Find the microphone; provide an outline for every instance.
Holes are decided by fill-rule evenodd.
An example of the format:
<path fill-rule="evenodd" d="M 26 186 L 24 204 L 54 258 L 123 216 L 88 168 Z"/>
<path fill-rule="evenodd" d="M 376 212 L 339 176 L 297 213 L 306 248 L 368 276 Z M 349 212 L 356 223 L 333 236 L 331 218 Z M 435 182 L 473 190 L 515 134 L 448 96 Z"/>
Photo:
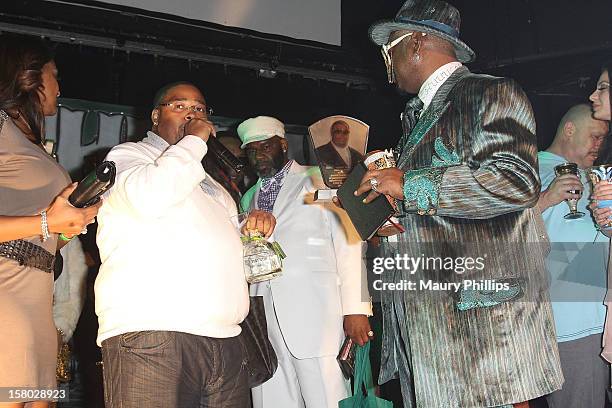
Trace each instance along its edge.
<path fill-rule="evenodd" d="M 244 164 L 239 160 L 220 142 L 212 134 L 208 139 L 207 144 L 209 151 L 217 158 L 219 162 L 231 169 L 236 173 L 240 174 L 243 170 Z"/>

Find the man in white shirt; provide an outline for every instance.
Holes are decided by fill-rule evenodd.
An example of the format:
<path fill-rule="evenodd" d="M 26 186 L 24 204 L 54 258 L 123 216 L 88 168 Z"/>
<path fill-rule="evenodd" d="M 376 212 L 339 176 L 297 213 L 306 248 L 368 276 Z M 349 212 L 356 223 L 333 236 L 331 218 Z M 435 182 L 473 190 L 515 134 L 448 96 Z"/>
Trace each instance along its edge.
<path fill-rule="evenodd" d="M 112 149 L 107 159 L 115 162 L 117 169 L 116 183 L 106 196 L 100 218 L 97 238 L 102 264 L 95 284 L 96 312 L 99 317 L 98 345 L 102 345 L 106 408 L 177 407 L 211 406 L 244 408 L 248 403 L 249 394 L 244 349 L 237 337 L 241 331 L 239 325 L 248 313 L 249 301 L 243 267 L 240 234 L 232 217 L 238 214 L 231 195 L 203 171 L 201 160 L 207 152 L 207 140 L 216 130 L 208 118 L 206 102 L 200 91 L 190 83 L 176 83 L 163 88 L 156 97 L 151 115 L 153 126 L 145 139 L 137 143 L 125 143 Z M 274 222 L 269 214 L 253 213 L 249 221 L 269 236 Z"/>

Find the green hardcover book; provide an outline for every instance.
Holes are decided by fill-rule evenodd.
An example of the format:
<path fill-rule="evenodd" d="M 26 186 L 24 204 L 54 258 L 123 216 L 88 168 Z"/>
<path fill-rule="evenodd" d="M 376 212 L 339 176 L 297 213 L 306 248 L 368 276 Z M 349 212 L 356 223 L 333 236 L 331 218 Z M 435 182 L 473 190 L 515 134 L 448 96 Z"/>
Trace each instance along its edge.
<path fill-rule="evenodd" d="M 367 204 L 362 202 L 369 192 L 367 192 L 359 196 L 355 196 L 354 192 L 360 184 L 363 177 L 367 170 L 363 163 L 359 163 L 348 176 L 346 180 L 338 190 L 337 195 L 342 205 L 347 212 L 354 226 L 358 232 L 362 240 L 369 240 L 394 212 L 393 208 L 385 196 L 381 195 L 371 202 Z"/>

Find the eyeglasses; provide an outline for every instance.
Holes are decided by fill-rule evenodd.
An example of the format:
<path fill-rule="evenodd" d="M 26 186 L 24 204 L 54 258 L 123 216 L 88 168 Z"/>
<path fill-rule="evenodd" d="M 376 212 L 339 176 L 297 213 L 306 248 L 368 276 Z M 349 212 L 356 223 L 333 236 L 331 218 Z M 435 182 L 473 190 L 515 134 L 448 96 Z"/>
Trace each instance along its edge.
<path fill-rule="evenodd" d="M 596 90 L 599 91 L 604 91 L 610 88 L 610 83 L 606 82 L 602 82 L 598 84 L 597 85 Z"/>
<path fill-rule="evenodd" d="M 177 102 L 160 103 L 159 106 L 166 106 L 170 107 L 173 112 L 178 113 L 183 113 L 187 111 L 191 111 L 191 112 L 199 114 L 203 114 L 209 116 L 213 114 L 213 109 L 204 105 L 193 105 L 189 106 L 183 102 L 175 101 Z"/>
<path fill-rule="evenodd" d="M 395 83 L 395 78 L 390 50 L 397 45 L 403 40 L 407 37 L 411 36 L 415 33 L 411 32 L 403 35 L 399 37 L 387 44 L 382 45 L 381 50 L 385 64 L 387 69 L 388 79 L 389 83 Z M 421 33 L 422 37 L 426 35 L 426 33 Z"/>

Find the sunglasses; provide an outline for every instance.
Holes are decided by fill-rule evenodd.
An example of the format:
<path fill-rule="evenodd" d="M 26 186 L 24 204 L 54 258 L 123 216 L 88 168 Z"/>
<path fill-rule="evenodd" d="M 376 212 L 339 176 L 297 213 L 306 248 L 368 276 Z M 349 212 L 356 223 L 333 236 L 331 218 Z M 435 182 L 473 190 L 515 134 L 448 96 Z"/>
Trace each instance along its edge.
<path fill-rule="evenodd" d="M 397 45 L 403 40 L 408 37 L 412 36 L 415 33 L 411 32 L 403 35 L 399 37 L 387 44 L 382 45 L 381 50 L 385 64 L 387 69 L 388 79 L 389 83 L 395 83 L 395 78 L 390 50 Z M 421 33 L 423 37 L 427 33 Z"/>

